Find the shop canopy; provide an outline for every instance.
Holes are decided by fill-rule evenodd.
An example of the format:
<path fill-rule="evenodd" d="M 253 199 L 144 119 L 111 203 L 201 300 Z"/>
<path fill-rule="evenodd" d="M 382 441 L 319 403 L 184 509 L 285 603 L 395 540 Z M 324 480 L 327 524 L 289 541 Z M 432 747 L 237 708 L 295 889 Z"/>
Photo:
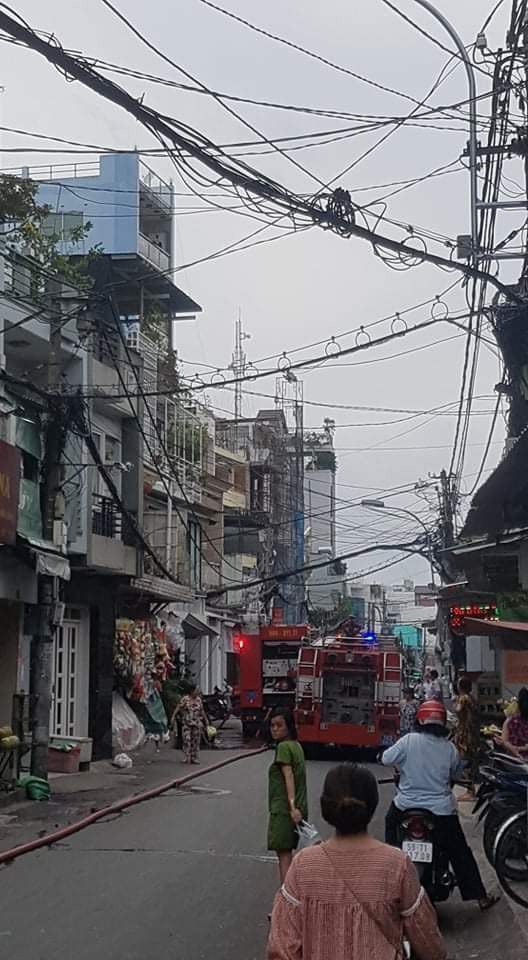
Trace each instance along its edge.
<path fill-rule="evenodd" d="M 182 627 L 186 638 L 193 639 L 201 636 L 218 637 L 218 632 L 199 618 L 189 612 L 182 622 Z"/>
<path fill-rule="evenodd" d="M 54 577 L 69 581 L 71 576 L 70 564 L 68 558 L 56 550 L 51 542 L 34 538 L 20 536 L 19 541 L 27 548 L 35 569 L 37 573 Z"/>
<path fill-rule="evenodd" d="M 512 631 L 525 634 L 528 639 L 528 622 L 517 621 L 491 620 L 469 617 L 464 617 L 464 630 L 466 634 L 471 634 L 483 636 L 501 635 Z"/>

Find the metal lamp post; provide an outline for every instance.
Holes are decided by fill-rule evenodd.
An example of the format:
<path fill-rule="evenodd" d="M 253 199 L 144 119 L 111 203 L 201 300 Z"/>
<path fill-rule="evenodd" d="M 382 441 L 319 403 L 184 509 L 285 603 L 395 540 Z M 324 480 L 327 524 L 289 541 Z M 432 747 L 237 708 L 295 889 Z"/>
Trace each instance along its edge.
<path fill-rule="evenodd" d="M 397 506 L 391 506 L 387 507 L 386 503 L 382 500 L 374 499 L 365 499 L 360 502 L 362 507 L 377 509 L 387 509 L 395 514 L 400 513 L 405 514 L 409 516 L 422 527 L 426 536 L 426 541 L 427 553 L 430 565 L 432 585 L 435 586 L 434 573 L 434 568 L 432 556 L 432 549 L 430 533 L 422 519 L 410 510 Z"/>
<path fill-rule="evenodd" d="M 472 255 L 470 259 L 474 262 L 478 259 L 478 232 L 477 221 L 478 199 L 477 162 L 477 116 L 476 99 L 477 95 L 475 73 L 471 60 L 461 38 L 453 26 L 441 12 L 428 0 L 413 0 L 420 6 L 428 11 L 445 29 L 449 34 L 454 43 L 463 62 L 468 80 L 469 102 L 469 136 L 468 147 L 470 182 L 470 201 L 471 205 L 470 216 L 472 247 Z"/>

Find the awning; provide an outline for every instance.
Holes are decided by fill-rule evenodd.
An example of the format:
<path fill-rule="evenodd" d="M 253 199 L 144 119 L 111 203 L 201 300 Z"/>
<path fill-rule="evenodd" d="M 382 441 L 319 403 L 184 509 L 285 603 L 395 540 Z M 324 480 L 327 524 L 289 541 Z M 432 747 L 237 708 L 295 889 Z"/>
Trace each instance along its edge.
<path fill-rule="evenodd" d="M 472 537 L 484 536 L 492 538 L 502 534 L 506 530 L 526 526 L 528 522 L 528 476 L 527 472 L 528 456 L 528 435 L 524 434 L 519 437 L 485 482 L 477 491 L 473 499 L 463 528 L 460 535 L 463 540 Z"/>
<path fill-rule="evenodd" d="M 187 587 L 161 577 L 144 575 L 143 577 L 132 578 L 128 587 L 132 591 L 140 593 L 153 602 L 157 601 L 163 603 L 192 601 L 193 593 Z"/>
<path fill-rule="evenodd" d="M 462 556 L 476 552 L 490 550 L 499 550 L 500 547 L 517 543 L 526 536 L 527 532 L 526 528 L 510 531 L 496 535 L 494 539 L 490 540 L 486 538 L 471 541 L 461 542 L 442 551 L 457 556 Z"/>
<path fill-rule="evenodd" d="M 21 536 L 19 534 L 19 541 L 28 547 L 29 555 L 34 562 L 36 573 L 54 577 L 64 580 L 69 581 L 71 577 L 71 571 L 68 558 L 55 550 L 50 542 L 43 540 Z"/>
<path fill-rule="evenodd" d="M 528 622 L 516 621 L 492 620 L 487 620 L 478 618 L 464 617 L 463 624 L 465 633 L 471 633 L 482 636 L 491 636 L 495 634 L 500 635 L 510 631 L 520 632 L 528 634 Z"/>
<path fill-rule="evenodd" d="M 217 637 L 219 633 L 199 618 L 189 612 L 182 622 L 182 626 L 185 637 L 191 639 L 206 635 L 212 637 Z"/>
<path fill-rule="evenodd" d="M 47 553 L 42 551 L 34 551 L 36 562 L 36 573 L 59 578 L 63 580 L 69 581 L 71 576 L 71 572 L 68 559 L 58 554 Z"/>

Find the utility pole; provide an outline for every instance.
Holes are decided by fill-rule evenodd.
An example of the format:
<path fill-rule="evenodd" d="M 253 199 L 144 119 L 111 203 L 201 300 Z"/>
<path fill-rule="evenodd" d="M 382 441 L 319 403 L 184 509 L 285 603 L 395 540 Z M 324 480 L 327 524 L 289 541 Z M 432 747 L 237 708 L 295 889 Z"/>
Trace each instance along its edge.
<path fill-rule="evenodd" d="M 455 492 L 452 475 L 447 473 L 444 468 L 440 474 L 441 504 L 442 530 L 443 544 L 444 548 L 452 546 L 455 541 Z"/>
<path fill-rule="evenodd" d="M 457 494 L 453 475 L 448 473 L 444 468 L 439 475 L 430 474 L 431 479 L 440 482 L 436 489 L 438 497 L 439 521 L 438 525 L 439 535 L 440 549 L 444 550 L 451 546 L 455 543 L 456 526 L 455 511 Z"/>
<path fill-rule="evenodd" d="M 30 724 L 32 737 L 31 774 L 47 780 L 48 768 L 49 730 L 52 692 L 52 658 L 55 629 L 53 622 L 53 613 L 58 594 L 58 577 L 39 574 L 38 593 L 37 629 L 32 641 L 30 669 L 31 713 Z M 48 413 L 44 464 L 45 471 L 42 495 L 42 510 L 44 537 L 51 542 L 54 538 L 54 521 L 60 512 L 61 486 L 61 461 L 64 425 L 60 407 L 55 403 Z M 62 318 L 61 313 L 60 286 L 55 280 L 49 285 L 52 293 L 49 347 L 47 371 L 47 385 L 49 394 L 56 397 L 60 383 Z"/>

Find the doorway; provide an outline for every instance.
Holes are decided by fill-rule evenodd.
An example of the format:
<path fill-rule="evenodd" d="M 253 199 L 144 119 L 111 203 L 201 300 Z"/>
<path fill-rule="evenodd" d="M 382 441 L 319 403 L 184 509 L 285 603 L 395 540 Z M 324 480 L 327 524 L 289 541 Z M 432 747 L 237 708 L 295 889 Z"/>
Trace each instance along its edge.
<path fill-rule="evenodd" d="M 55 737 L 86 737 L 88 733 L 89 644 L 89 632 L 87 628 L 87 613 L 80 608 L 67 607 L 62 625 L 57 628 L 54 642 L 52 670 L 52 698 L 50 724 L 50 734 Z"/>

